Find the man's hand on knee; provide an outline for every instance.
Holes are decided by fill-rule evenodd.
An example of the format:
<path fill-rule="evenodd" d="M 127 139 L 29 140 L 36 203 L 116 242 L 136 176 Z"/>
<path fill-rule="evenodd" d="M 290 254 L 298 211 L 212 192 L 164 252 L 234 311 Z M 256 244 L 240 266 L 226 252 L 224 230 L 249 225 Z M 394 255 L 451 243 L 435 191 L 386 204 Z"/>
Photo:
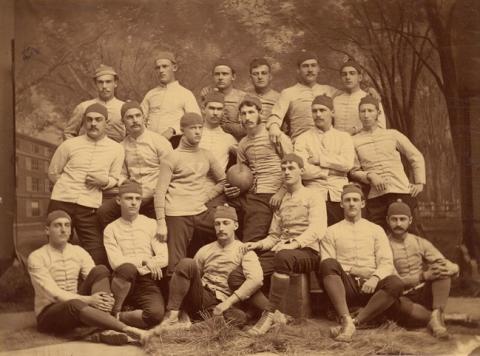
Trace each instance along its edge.
<path fill-rule="evenodd" d="M 112 309 L 115 301 L 112 295 L 108 293 L 104 292 L 98 292 L 88 297 L 87 303 L 92 307 L 99 310 L 109 313 Z"/>
<path fill-rule="evenodd" d="M 376 276 L 371 276 L 363 285 L 361 291 L 366 294 L 373 294 L 375 291 L 379 281 L 379 278 Z"/>

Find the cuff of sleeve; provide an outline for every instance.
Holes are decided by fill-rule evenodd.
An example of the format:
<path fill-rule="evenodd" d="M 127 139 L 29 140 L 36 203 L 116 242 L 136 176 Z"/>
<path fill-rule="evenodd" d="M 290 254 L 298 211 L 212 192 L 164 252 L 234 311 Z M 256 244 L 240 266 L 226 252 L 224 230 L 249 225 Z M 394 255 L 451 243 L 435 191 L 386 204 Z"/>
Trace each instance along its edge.
<path fill-rule="evenodd" d="M 270 128 L 273 124 L 277 124 L 279 127 L 280 129 L 281 124 L 281 120 L 278 116 L 274 115 L 271 115 L 267 120 L 266 127 L 267 129 L 271 129 Z"/>
<path fill-rule="evenodd" d="M 110 177 L 108 177 L 108 182 L 106 186 L 102 187 L 102 190 L 106 190 L 111 188 L 115 186 L 117 183 L 118 182 L 117 179 Z"/>

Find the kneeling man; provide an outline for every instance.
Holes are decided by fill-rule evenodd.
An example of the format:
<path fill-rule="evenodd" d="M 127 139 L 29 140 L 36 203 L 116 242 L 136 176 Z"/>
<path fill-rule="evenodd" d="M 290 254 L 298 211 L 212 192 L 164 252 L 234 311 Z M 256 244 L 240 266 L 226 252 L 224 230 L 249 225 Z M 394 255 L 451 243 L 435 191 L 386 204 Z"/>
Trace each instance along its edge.
<path fill-rule="evenodd" d="M 158 329 L 187 328 L 191 325 L 187 315 L 179 321 L 180 310 L 185 310 L 190 315 L 195 315 L 201 311 L 213 309 L 213 315 L 221 315 L 236 303 L 247 299 L 261 287 L 263 279 L 262 270 L 255 252 L 244 252 L 244 244 L 235 238 L 235 231 L 238 227 L 238 218 L 234 208 L 226 205 L 217 207 L 214 214 L 214 223 L 217 240 L 202 247 L 193 258 L 184 258 L 177 265 L 170 281 L 170 285 L 166 316 L 160 325 Z M 242 271 L 246 278 L 242 284 L 235 290 L 230 289 L 228 283 L 228 277 L 237 267 L 241 267 Z"/>
<path fill-rule="evenodd" d="M 129 336 L 135 339 L 140 339 L 145 331 L 127 325 L 110 315 L 114 300 L 110 289 L 109 272 L 106 266 L 102 265 L 95 266 L 92 258 L 82 247 L 68 243 L 71 232 L 71 217 L 65 212 L 61 210 L 54 210 L 48 214 L 46 224 L 46 233 L 48 237 L 48 243 L 30 254 L 28 258 L 28 269 L 35 292 L 34 306 L 39 331 L 55 333 L 69 331 L 78 326 L 87 325 L 111 331 L 100 334 L 100 340 L 109 343 L 126 343 Z M 80 277 L 83 283 L 78 284 Z"/>
<path fill-rule="evenodd" d="M 344 210 L 345 219 L 327 228 L 326 236 L 320 241 L 321 251 L 321 270 L 324 287 L 337 313 L 342 318 L 342 325 L 331 329 L 331 335 L 338 341 L 350 342 L 357 326 L 371 320 L 380 315 L 393 305 L 403 291 L 403 284 L 400 278 L 394 275 L 393 259 L 387 236 L 381 227 L 362 218 L 361 210 L 365 205 L 365 199 L 361 188 L 353 183 L 344 187 L 341 198 L 341 204 Z M 350 315 L 348 305 L 365 306 L 354 320 Z"/>
<path fill-rule="evenodd" d="M 127 180 L 119 188 L 119 193 L 117 200 L 121 210 L 121 217 L 109 224 L 104 231 L 104 243 L 110 265 L 113 271 L 112 290 L 116 301 L 112 309 L 112 314 L 129 325 L 146 329 L 161 322 L 164 314 L 164 300 L 157 282 L 163 277 L 162 268 L 168 265 L 168 255 L 167 244 L 156 237 L 156 220 L 147 217 L 139 214 L 142 201 L 142 187 L 138 182 Z M 133 306 L 140 309 L 121 312 L 123 304 L 126 300 Z"/>

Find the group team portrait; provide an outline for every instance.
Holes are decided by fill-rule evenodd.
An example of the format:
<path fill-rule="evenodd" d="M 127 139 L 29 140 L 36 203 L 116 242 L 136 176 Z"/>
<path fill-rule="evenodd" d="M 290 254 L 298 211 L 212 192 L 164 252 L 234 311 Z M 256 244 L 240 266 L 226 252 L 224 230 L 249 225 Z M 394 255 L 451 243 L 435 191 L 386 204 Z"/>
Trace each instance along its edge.
<path fill-rule="evenodd" d="M 1 89 L 5 126 L 3 149 L 13 168 L 3 173 L 1 206 L 4 232 L 0 276 L 0 347 L 8 355 L 100 354 L 151 355 L 401 355 L 474 355 L 480 352 L 480 207 L 476 198 L 480 198 L 480 91 L 478 71 L 480 58 L 480 3 L 474 0 L 177 0 L 81 0 L 5 0 L 2 66 L 9 72 Z"/>

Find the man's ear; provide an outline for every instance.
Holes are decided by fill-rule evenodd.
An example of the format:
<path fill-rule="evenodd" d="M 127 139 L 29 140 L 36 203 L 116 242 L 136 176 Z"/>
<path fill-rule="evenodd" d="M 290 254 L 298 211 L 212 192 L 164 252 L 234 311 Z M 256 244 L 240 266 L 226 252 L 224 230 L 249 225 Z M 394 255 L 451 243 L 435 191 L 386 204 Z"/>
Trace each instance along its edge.
<path fill-rule="evenodd" d="M 120 205 L 120 196 L 116 196 L 115 200 L 118 205 Z"/>
<path fill-rule="evenodd" d="M 366 204 L 366 200 L 364 199 L 362 199 L 361 204 L 361 208 L 365 208 Z"/>
<path fill-rule="evenodd" d="M 178 65 L 177 64 L 173 64 L 172 69 L 173 72 L 176 72 L 178 69 Z"/>
<path fill-rule="evenodd" d="M 239 226 L 238 222 L 235 221 L 234 224 L 234 230 L 237 230 Z"/>

